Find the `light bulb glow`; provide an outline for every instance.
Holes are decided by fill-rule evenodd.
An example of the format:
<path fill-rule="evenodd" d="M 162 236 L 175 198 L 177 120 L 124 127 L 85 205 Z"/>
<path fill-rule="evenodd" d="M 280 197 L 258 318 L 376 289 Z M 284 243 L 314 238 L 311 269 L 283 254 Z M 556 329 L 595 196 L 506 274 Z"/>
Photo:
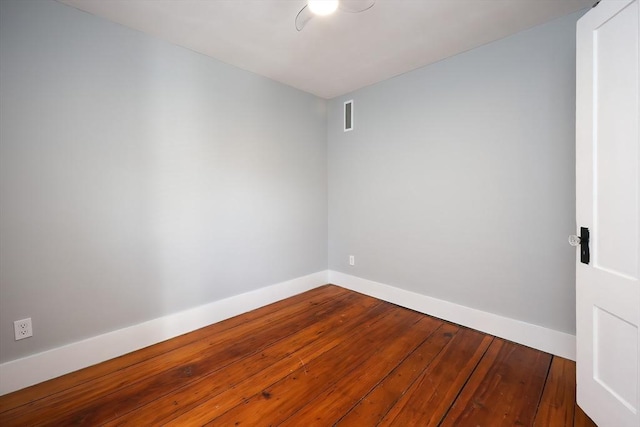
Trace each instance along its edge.
<path fill-rule="evenodd" d="M 311 12 L 317 15 L 323 16 L 324 15 L 328 15 L 336 11 L 338 7 L 339 0 L 308 0 L 308 6 Z"/>

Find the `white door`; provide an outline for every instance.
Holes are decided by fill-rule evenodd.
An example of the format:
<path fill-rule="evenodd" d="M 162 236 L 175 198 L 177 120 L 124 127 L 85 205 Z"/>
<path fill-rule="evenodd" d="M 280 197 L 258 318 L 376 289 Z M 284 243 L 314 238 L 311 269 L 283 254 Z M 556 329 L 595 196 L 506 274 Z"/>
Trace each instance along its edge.
<path fill-rule="evenodd" d="M 590 259 L 588 264 L 581 262 L 580 250 L 577 259 L 577 403 L 601 427 L 640 427 L 640 411 L 640 196 L 639 83 L 639 27 L 640 15 L 639 0 L 604 0 L 577 21 L 577 144 L 576 149 L 577 225 L 590 230 Z"/>

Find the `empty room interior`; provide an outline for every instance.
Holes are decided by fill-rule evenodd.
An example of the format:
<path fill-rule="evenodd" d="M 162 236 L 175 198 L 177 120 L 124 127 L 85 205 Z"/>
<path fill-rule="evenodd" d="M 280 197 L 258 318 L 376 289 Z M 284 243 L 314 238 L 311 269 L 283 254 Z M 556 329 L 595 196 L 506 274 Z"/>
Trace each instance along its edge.
<path fill-rule="evenodd" d="M 636 229 L 631 255 L 615 259 L 617 229 L 603 206 L 590 235 L 580 217 L 580 129 L 580 74 L 580 23 L 620 5 L 609 22 L 624 29 L 619 32 L 599 32 L 598 61 L 606 61 L 607 44 L 639 17 L 637 0 L 522 0 L 351 0 L 310 2 L 299 0 L 0 0 L 0 425 L 200 425 L 595 426 L 632 426 L 639 420 L 638 361 L 638 177 L 637 88 L 617 81 L 637 81 L 637 41 L 610 56 L 636 55 L 633 77 L 625 66 L 598 67 L 611 88 L 619 99 L 635 93 L 633 110 L 634 132 L 618 132 L 627 150 L 597 151 L 599 177 L 613 173 L 610 187 L 596 180 L 601 196 L 616 185 L 608 204 Z M 626 304 L 622 310 L 588 308 L 598 322 L 596 341 L 581 341 L 581 272 L 624 270 L 625 292 L 608 289 Z M 610 405 L 581 384 L 580 365 L 594 357 L 595 381 L 619 399 Z"/>

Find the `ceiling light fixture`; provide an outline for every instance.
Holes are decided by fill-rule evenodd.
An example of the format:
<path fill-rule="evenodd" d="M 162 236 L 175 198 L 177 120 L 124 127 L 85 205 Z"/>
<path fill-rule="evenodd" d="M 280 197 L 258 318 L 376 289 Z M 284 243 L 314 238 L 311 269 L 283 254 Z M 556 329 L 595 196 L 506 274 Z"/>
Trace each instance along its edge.
<path fill-rule="evenodd" d="M 339 8 L 341 12 L 354 13 L 358 13 L 363 12 L 372 8 L 376 1 L 377 0 L 308 0 L 306 5 L 299 11 L 295 18 L 295 27 L 297 31 L 301 31 L 310 20 L 317 16 L 325 16 L 334 12 Z"/>
<path fill-rule="evenodd" d="M 328 15 L 336 11 L 339 4 L 339 0 L 308 0 L 308 6 L 310 11 L 316 15 L 323 16 Z"/>

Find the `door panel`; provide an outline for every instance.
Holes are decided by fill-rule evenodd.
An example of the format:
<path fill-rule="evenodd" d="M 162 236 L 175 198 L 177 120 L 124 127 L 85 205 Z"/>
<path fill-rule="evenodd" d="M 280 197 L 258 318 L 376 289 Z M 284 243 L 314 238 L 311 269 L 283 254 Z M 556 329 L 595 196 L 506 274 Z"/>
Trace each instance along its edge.
<path fill-rule="evenodd" d="M 637 135 L 637 105 L 637 46 L 624 40 L 637 31 L 638 5 L 635 1 L 593 31 L 594 43 L 593 49 L 594 61 L 594 96 L 597 101 L 594 120 L 596 127 L 593 142 L 597 151 L 595 161 L 596 186 L 593 191 L 595 198 L 594 226 L 599 236 L 593 249 L 594 268 L 601 268 L 638 279 L 638 241 L 630 236 L 638 236 L 638 211 L 636 207 L 638 190 L 636 175 L 638 168 L 638 143 L 631 135 Z"/>
<path fill-rule="evenodd" d="M 595 305 L 594 310 L 594 379 L 625 406 L 632 411 L 636 411 L 637 391 L 633 381 L 628 381 L 627 377 L 637 376 L 638 362 L 637 348 L 638 344 L 638 331 L 636 326 L 615 315 Z"/>
<path fill-rule="evenodd" d="M 576 261 L 577 363 L 577 400 L 582 409 L 601 427 L 640 427 L 640 329 L 640 209 L 640 182 L 638 170 L 640 163 L 638 84 L 639 34 L 640 11 L 637 0 L 604 0 L 578 21 L 577 43 L 576 176 L 577 225 L 590 228 L 591 262 L 587 265 Z"/>

